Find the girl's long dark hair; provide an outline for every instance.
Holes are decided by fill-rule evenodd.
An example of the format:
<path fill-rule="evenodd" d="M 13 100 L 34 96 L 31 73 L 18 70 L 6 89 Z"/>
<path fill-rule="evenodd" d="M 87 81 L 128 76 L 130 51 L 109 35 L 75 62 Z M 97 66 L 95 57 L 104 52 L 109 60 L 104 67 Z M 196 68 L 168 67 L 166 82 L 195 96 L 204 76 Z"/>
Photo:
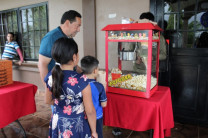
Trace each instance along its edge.
<path fill-rule="evenodd" d="M 66 64 L 70 61 L 73 61 L 73 55 L 78 53 L 78 47 L 75 41 L 72 39 L 64 37 L 62 37 L 55 41 L 55 42 L 52 48 L 52 57 L 56 62 L 57 63 L 62 64 Z M 54 97 L 59 99 L 61 94 L 62 88 L 63 77 L 64 77 L 63 73 L 59 65 L 56 64 L 52 71 L 52 86 L 51 90 Z"/>

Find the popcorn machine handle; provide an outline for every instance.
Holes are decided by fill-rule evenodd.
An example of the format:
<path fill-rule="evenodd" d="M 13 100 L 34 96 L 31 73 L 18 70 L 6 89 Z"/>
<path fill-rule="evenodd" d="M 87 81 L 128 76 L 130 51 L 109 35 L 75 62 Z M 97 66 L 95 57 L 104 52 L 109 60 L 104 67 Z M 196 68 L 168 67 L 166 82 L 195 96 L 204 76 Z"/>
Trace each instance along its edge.
<path fill-rule="evenodd" d="M 122 43 L 120 42 L 118 42 L 118 56 L 119 54 L 118 59 L 118 67 L 121 71 L 122 70 L 121 66 L 122 68 L 122 63 L 120 59 L 120 55 L 121 57 L 120 52 L 122 49 Z"/>
<path fill-rule="evenodd" d="M 138 46 L 138 42 L 136 42 L 136 47 L 135 45 L 134 54 Z"/>
<path fill-rule="evenodd" d="M 137 56 L 136 51 L 136 50 L 138 46 L 138 42 L 136 42 L 136 45 L 134 51 L 133 50 L 134 56 L 136 53 L 136 56 Z M 136 57 L 136 58 L 137 61 L 137 57 Z"/>

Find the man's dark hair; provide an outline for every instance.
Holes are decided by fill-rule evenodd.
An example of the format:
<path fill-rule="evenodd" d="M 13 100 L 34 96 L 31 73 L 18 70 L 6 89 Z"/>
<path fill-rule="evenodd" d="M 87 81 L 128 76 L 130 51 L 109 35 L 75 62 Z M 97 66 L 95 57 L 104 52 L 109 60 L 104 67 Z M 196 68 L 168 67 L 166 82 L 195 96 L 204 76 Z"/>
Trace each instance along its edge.
<path fill-rule="evenodd" d="M 150 12 L 145 12 L 140 15 L 140 19 L 149 19 L 150 21 L 154 21 L 154 15 Z"/>
<path fill-rule="evenodd" d="M 72 23 L 76 21 L 76 17 L 77 17 L 81 18 L 81 14 L 76 11 L 72 10 L 70 10 L 66 12 L 62 15 L 61 22 L 61 24 L 64 24 L 66 20 L 69 20 L 71 24 Z"/>
<path fill-rule="evenodd" d="M 81 68 L 84 74 L 91 74 L 94 70 L 95 69 L 98 67 L 99 62 L 95 57 L 91 56 L 86 56 L 82 58 L 81 61 Z"/>

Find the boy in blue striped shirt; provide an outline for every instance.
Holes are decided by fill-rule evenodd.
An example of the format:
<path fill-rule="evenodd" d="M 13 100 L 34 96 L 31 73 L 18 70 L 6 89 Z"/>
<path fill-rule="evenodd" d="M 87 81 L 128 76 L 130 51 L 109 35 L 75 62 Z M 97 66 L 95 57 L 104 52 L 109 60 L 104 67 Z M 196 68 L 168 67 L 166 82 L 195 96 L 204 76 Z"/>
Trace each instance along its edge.
<path fill-rule="evenodd" d="M 17 56 L 17 52 L 20 58 L 19 65 L 21 65 L 24 61 L 22 54 L 22 53 L 19 46 L 15 40 L 14 42 L 14 34 L 11 32 L 10 31 L 7 35 L 7 40 L 5 46 L 4 51 L 2 55 L 2 59 L 12 60 L 13 59 Z"/>

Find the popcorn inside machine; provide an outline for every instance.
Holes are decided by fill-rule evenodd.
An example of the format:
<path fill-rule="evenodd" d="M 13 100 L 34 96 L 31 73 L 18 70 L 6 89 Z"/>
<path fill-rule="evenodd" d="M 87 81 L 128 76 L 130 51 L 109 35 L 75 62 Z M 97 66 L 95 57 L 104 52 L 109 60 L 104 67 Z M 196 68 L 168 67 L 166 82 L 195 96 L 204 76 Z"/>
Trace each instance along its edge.
<path fill-rule="evenodd" d="M 159 60 L 160 33 L 162 29 L 158 26 L 150 23 L 135 23 L 133 24 L 116 24 L 108 25 L 102 29 L 105 33 L 105 58 L 106 64 L 105 68 L 106 72 L 106 80 L 107 84 L 106 91 L 108 92 L 121 94 L 140 97 L 146 98 L 150 98 L 151 95 L 157 90 L 158 84 Z"/>

